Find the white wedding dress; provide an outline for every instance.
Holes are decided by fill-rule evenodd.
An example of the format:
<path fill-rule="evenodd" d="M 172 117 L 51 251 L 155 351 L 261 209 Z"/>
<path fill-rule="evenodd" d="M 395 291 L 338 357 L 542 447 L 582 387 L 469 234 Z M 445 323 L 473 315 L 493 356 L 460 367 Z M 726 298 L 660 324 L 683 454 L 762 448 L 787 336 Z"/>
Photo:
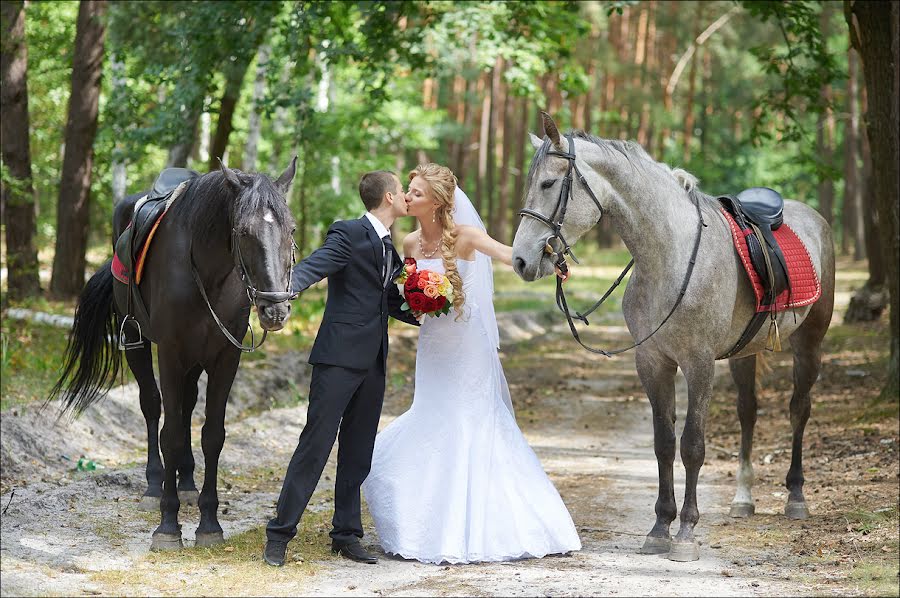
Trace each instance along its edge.
<path fill-rule="evenodd" d="M 478 304 L 469 300 L 474 282 L 475 261 L 456 260 L 467 296 L 464 315 L 458 321 L 454 310 L 440 318 L 426 317 L 420 330 L 416 362 L 414 402 L 410 408 L 376 436 L 371 471 L 362 488 L 385 553 L 431 563 L 462 563 L 536 557 L 579 550 L 582 546 L 566 507 L 516 423 L 509 402 L 509 392 L 495 345 L 496 329 L 490 336 Z M 419 260 L 417 268 L 444 272 L 441 259 Z"/>

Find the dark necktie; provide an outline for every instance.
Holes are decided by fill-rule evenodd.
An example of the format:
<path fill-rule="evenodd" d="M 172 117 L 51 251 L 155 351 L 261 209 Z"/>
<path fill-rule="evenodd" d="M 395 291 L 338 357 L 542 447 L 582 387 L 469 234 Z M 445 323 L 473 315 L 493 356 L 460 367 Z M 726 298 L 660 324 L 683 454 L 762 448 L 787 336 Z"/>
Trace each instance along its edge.
<path fill-rule="evenodd" d="M 394 261 L 394 255 L 395 251 L 389 234 L 382 238 L 384 249 L 384 258 L 383 262 L 384 266 L 383 271 L 383 286 L 386 288 L 392 278 L 391 275 L 393 271 Z"/>

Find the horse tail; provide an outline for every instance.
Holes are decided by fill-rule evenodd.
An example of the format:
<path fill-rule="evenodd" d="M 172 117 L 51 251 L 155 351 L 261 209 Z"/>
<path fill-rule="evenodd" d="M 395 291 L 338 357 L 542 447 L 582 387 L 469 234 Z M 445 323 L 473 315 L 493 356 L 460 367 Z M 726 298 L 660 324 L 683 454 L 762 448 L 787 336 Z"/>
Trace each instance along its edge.
<path fill-rule="evenodd" d="M 45 404 L 58 398 L 64 401 L 63 413 L 74 411 L 76 415 L 104 396 L 112 386 L 121 366 L 122 357 L 118 347 L 117 320 L 114 309 L 113 292 L 114 279 L 110 267 L 113 260 L 109 260 L 91 277 L 80 294 L 64 357 L 64 364 L 61 376 L 50 392 Z"/>

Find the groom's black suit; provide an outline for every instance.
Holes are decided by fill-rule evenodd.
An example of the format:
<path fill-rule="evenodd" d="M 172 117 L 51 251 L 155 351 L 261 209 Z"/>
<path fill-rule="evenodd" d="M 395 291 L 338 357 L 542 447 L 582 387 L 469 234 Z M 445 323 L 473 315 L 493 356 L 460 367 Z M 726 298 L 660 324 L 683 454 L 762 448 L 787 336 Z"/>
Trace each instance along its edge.
<path fill-rule="evenodd" d="M 288 468 L 277 507 L 277 515 L 267 525 L 267 538 L 272 541 L 289 541 L 296 533 L 296 527 L 318 482 L 339 430 L 339 442 L 332 537 L 337 546 L 354 542 L 363 536 L 360 509 L 360 487 L 370 469 L 375 436 L 383 402 L 388 346 L 387 323 L 388 315 L 414 325 L 419 324 L 411 314 L 400 310 L 403 300 L 393 280 L 403 265 L 392 245 L 386 248 L 366 216 L 357 220 L 339 221 L 331 226 L 323 245 L 294 267 L 292 289 L 299 292 L 328 277 L 328 293 L 325 311 L 309 360 L 313 367 L 309 396 L 308 418 Z M 385 286 L 384 257 L 389 249 L 392 254 L 392 269 Z"/>

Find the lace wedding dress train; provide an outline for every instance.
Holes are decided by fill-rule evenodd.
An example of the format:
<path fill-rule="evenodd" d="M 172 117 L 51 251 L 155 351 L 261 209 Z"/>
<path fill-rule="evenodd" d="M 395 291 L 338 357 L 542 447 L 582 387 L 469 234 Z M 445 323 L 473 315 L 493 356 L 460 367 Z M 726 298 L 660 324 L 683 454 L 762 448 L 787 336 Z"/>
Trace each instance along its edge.
<path fill-rule="evenodd" d="M 496 348 L 475 303 L 467 300 L 465 315 L 457 321 L 455 311 L 437 318 L 427 317 L 421 327 L 416 361 L 415 392 L 412 407 L 376 436 L 371 472 L 362 487 L 383 548 L 388 553 L 429 563 L 457 563 L 510 560 L 580 550 L 580 541 L 567 509 L 517 425 L 509 405 L 509 393 Z M 467 293 L 474 281 L 472 262 L 456 260 Z M 441 259 L 419 260 L 419 268 L 443 272 Z"/>

